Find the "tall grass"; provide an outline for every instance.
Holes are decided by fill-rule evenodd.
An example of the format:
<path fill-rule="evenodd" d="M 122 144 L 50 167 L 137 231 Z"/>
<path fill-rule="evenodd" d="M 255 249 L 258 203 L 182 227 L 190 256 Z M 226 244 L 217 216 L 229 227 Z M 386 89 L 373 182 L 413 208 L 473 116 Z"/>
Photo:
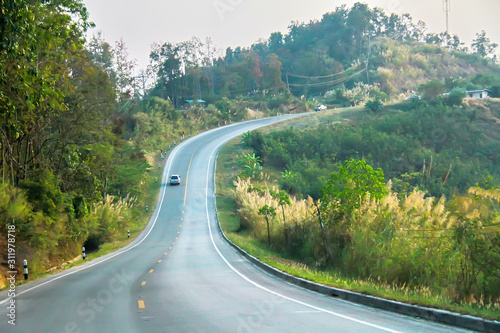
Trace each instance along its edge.
<path fill-rule="evenodd" d="M 416 190 L 403 197 L 393 191 L 378 201 L 368 195 L 361 199 L 360 207 L 343 221 L 331 222 L 326 227 L 327 243 L 335 258 L 334 268 L 346 276 L 368 281 L 378 281 L 381 285 L 410 294 L 419 294 L 421 298 L 432 297 L 451 303 L 457 303 L 495 311 L 500 309 L 500 294 L 497 286 L 500 282 L 498 262 L 487 267 L 488 257 L 499 258 L 499 237 L 484 227 L 487 219 L 499 222 L 492 205 L 500 200 L 500 191 L 471 188 L 468 195 L 458 197 L 447 203 L 444 197 L 439 198 L 427 197 L 424 192 Z M 312 269 L 325 269 L 329 267 L 314 202 L 311 198 L 300 200 L 292 198 L 292 204 L 285 207 L 289 239 L 287 244 L 283 234 L 284 223 L 280 213 L 270 218 L 271 249 L 295 258 Z M 240 217 L 241 227 L 262 244 L 267 244 L 267 230 L 265 218 L 257 213 L 265 205 L 281 209 L 269 192 L 277 190 L 264 183 L 252 184 L 251 180 L 237 178 L 233 193 Z M 342 227 L 349 244 L 340 245 L 336 236 Z"/>

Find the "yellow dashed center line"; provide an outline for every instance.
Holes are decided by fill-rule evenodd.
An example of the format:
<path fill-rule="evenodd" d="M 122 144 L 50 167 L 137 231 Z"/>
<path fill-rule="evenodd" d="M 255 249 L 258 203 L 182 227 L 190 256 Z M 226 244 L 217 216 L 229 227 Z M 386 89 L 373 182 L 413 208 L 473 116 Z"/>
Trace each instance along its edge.
<path fill-rule="evenodd" d="M 143 309 L 145 308 L 145 304 L 143 300 L 138 300 L 138 305 L 139 309 Z"/>
<path fill-rule="evenodd" d="M 165 252 L 165 255 L 168 255 L 168 252 Z"/>
<path fill-rule="evenodd" d="M 154 273 L 154 269 L 152 269 L 149 271 L 150 275 L 153 271 Z"/>
<path fill-rule="evenodd" d="M 191 165 L 195 154 L 197 150 L 200 146 L 198 146 L 193 152 L 193 153 L 190 160 L 186 176 L 185 188 L 184 201 L 183 205 L 185 206 L 187 193 L 188 185 L 189 174 Z"/>
<path fill-rule="evenodd" d="M 145 286 L 147 282 L 146 281 L 142 281 L 141 286 Z"/>
<path fill-rule="evenodd" d="M 161 263 L 162 261 L 163 260 L 158 260 L 158 263 Z"/>

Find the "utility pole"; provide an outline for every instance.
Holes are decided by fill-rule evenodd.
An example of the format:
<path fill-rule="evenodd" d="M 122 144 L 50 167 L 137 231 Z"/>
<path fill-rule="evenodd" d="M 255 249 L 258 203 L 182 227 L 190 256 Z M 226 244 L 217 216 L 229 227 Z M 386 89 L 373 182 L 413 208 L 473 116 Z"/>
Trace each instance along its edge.
<path fill-rule="evenodd" d="M 448 48 L 448 44 L 449 26 L 449 13 L 451 10 L 450 1 L 452 0 L 443 0 L 443 8 L 446 15 L 446 35 L 447 33 L 446 40 L 446 45 Z"/>
<path fill-rule="evenodd" d="M 369 68 L 368 70 L 370 55 L 371 57 L 371 36 L 369 32 L 368 36 L 369 40 L 368 51 L 366 62 L 366 65 L 365 69 L 367 77 L 367 84 L 370 85 Z"/>
<path fill-rule="evenodd" d="M 448 54 L 449 50 L 449 15 L 451 8 L 450 1 L 452 0 L 443 0 L 443 5 L 446 17 L 446 37 L 445 35 L 446 41 L 446 51 Z M 447 54 L 447 66 L 449 69 L 450 65 L 450 56 L 452 55 Z"/>

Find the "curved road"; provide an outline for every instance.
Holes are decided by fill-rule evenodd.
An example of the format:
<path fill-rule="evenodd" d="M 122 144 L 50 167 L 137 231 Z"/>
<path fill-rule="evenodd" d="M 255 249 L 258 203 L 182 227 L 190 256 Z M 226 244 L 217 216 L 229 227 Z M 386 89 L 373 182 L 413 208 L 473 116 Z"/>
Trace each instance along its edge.
<path fill-rule="evenodd" d="M 216 153 L 223 143 L 245 132 L 292 116 L 282 116 L 226 126 L 198 135 L 177 146 L 170 155 L 163 176 L 163 182 L 158 205 L 148 226 L 137 239 L 121 250 L 50 277 L 17 287 L 15 327 L 8 323 L 6 291 L 0 292 L 0 332 L 215 332 L 437 332 L 464 331 L 354 304 L 322 295 L 285 283 L 253 266 L 225 242 L 217 231 L 215 216 L 213 177 Z M 169 174 L 181 174 L 182 184 L 176 187 L 165 185 Z"/>

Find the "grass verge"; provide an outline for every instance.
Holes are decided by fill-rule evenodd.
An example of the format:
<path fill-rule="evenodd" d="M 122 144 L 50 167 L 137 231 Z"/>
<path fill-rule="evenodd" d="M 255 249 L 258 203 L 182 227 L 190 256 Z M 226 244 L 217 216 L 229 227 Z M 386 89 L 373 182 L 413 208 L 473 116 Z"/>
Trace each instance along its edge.
<path fill-rule="evenodd" d="M 377 279 L 362 280 L 342 275 L 339 272 L 313 269 L 292 258 L 287 258 L 285 254 L 274 251 L 265 244 L 260 242 L 247 230 L 241 230 L 239 217 L 236 204 L 232 196 L 233 182 L 241 171 L 235 162 L 235 155 L 240 154 L 245 149 L 241 142 L 241 138 L 236 138 L 221 148 L 217 161 L 216 188 L 216 203 L 222 229 L 229 239 L 251 255 L 268 264 L 291 275 L 322 284 L 374 296 L 421 306 L 447 310 L 463 314 L 471 315 L 493 320 L 500 320 L 500 313 L 497 306 L 482 306 L 481 300 L 474 300 L 458 303 L 453 299 L 432 291 L 427 288 L 410 288 L 406 286 L 389 285 Z M 270 126 L 263 130 L 267 132 L 289 126 L 296 128 L 306 128 L 319 123 L 315 114 Z M 359 115 L 358 110 L 350 111 L 348 115 L 345 111 L 330 112 L 326 116 L 326 121 L 342 121 L 342 117 L 348 117 L 348 121 L 355 121 Z"/>

